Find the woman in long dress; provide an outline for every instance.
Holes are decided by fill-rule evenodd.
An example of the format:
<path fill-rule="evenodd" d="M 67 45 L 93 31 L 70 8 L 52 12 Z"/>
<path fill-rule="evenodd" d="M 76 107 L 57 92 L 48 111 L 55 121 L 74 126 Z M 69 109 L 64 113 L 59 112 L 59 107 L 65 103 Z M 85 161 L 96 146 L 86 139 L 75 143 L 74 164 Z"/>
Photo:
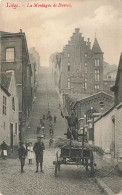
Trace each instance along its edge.
<path fill-rule="evenodd" d="M 32 164 L 32 161 L 34 157 L 33 147 L 31 142 L 29 142 L 29 144 L 27 148 L 28 153 L 27 157 L 29 161 L 29 164 Z"/>

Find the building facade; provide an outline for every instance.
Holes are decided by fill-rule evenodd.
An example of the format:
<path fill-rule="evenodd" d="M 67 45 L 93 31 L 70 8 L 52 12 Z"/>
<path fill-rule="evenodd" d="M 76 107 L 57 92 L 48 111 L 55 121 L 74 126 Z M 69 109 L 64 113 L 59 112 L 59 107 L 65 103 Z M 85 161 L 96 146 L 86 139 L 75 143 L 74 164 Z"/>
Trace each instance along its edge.
<path fill-rule="evenodd" d="M 14 71 L 16 80 L 17 90 L 19 101 L 19 119 L 20 123 L 19 127 L 20 131 L 20 138 L 21 140 L 23 136 L 22 135 L 24 131 L 23 127 L 24 127 L 27 122 L 28 118 L 29 117 L 32 104 L 31 101 L 31 65 L 29 59 L 28 49 L 27 44 L 25 33 L 21 32 L 23 31 L 21 29 L 19 33 L 12 33 L 4 32 L 0 32 L 1 40 L 1 71 L 3 72 L 12 71 L 10 70 Z"/>
<path fill-rule="evenodd" d="M 5 73 L 2 73 L 1 76 L 1 85 L 0 92 L 1 96 L 0 101 L 0 138 L 0 142 L 1 144 L 4 140 L 10 148 L 11 149 L 13 150 L 14 146 L 18 146 L 19 142 L 19 114 L 18 103 L 18 99 L 16 83 L 15 79 L 14 72 L 9 72 Z"/>
<path fill-rule="evenodd" d="M 103 90 L 103 53 L 100 47 L 96 38 L 95 39 L 92 49 L 91 48 L 91 43 L 89 39 L 85 42 L 84 38 L 77 27 L 75 31 L 70 39 L 70 40 L 63 50 L 60 54 L 60 65 L 56 66 L 55 69 L 56 72 L 59 72 L 58 81 L 58 86 L 59 90 L 61 93 L 72 92 L 89 93 L 88 94 L 96 92 Z"/>

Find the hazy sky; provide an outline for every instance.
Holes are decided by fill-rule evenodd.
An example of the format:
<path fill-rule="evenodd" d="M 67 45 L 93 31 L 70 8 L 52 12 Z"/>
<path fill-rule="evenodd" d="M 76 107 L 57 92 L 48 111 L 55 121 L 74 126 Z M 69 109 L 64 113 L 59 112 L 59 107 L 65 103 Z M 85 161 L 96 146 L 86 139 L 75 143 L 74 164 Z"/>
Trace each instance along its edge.
<path fill-rule="evenodd" d="M 122 51 L 122 0 L 59 0 L 36 0 L 36 2 L 40 4 L 44 4 L 63 3 L 72 4 L 72 7 L 66 8 L 55 7 L 49 8 L 45 8 L 37 7 L 39 8 L 23 7 L 15 9 L 6 7 L 6 0 L 2 0 L 0 6 L 0 30 L 3 31 L 14 32 L 18 32 L 21 28 L 26 34 L 28 48 L 35 47 L 40 54 L 41 61 L 41 65 L 48 66 L 49 62 L 49 56 L 54 52 L 60 52 L 67 43 L 75 28 L 80 28 L 80 31 L 85 39 L 90 38 L 91 44 L 93 45 L 94 38 L 96 33 L 97 38 L 101 48 L 104 53 L 104 60 L 112 64 L 114 63 L 118 65 L 120 54 Z M 34 3 L 30 0 L 18 0 L 18 2 L 27 5 L 27 2 Z M 17 0 L 8 0 L 7 2 L 17 3 Z"/>

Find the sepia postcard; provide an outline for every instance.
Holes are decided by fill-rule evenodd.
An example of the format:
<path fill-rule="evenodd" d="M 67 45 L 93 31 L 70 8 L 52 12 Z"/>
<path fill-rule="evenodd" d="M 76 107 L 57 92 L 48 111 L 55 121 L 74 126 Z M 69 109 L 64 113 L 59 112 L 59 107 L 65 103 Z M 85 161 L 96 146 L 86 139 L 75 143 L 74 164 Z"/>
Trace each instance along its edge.
<path fill-rule="evenodd" d="M 12 0 L 0 0 L 0 195 L 101 195 L 105 194 L 112 195 L 122 195 L 122 0 Z"/>

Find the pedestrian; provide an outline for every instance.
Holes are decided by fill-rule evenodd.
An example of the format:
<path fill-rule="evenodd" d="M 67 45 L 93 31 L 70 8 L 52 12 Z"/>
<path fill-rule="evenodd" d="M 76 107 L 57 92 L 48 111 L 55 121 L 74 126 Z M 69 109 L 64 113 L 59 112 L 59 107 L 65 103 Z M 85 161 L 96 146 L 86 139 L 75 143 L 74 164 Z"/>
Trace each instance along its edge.
<path fill-rule="evenodd" d="M 50 114 L 49 119 L 49 121 L 52 121 L 52 116 Z"/>
<path fill-rule="evenodd" d="M 36 174 L 38 171 L 39 165 L 40 163 L 40 171 L 43 173 L 42 167 L 43 163 L 43 151 L 45 148 L 44 143 L 42 141 L 43 136 L 39 137 L 37 137 L 37 141 L 34 145 L 33 149 L 36 155 Z"/>
<path fill-rule="evenodd" d="M 54 123 L 56 123 L 56 120 L 57 118 L 54 114 Z"/>
<path fill-rule="evenodd" d="M 40 125 L 42 125 L 42 118 L 40 118 Z"/>
<path fill-rule="evenodd" d="M 8 147 L 6 143 L 5 142 L 4 140 L 3 143 L 1 145 L 1 151 L 2 149 L 1 155 L 4 160 L 6 160 L 7 152 Z"/>
<path fill-rule="evenodd" d="M 27 149 L 27 157 L 29 161 L 29 164 L 32 164 L 32 160 L 34 159 L 34 155 L 33 150 L 32 142 L 29 142 Z"/>
<path fill-rule="evenodd" d="M 49 129 L 50 135 L 53 135 L 53 128 L 52 125 Z"/>
<path fill-rule="evenodd" d="M 37 133 L 38 135 L 41 129 L 41 126 L 37 126 Z"/>
<path fill-rule="evenodd" d="M 42 124 L 42 128 L 41 126 L 42 132 L 42 133 L 45 137 L 45 127 L 43 122 Z"/>
<path fill-rule="evenodd" d="M 25 172 L 24 171 L 23 169 L 25 164 L 25 159 L 27 155 L 27 151 L 24 145 L 24 143 L 20 143 L 20 146 L 18 150 L 18 153 L 21 164 L 21 173 Z"/>
<path fill-rule="evenodd" d="M 45 120 L 45 114 L 43 114 L 43 120 Z"/>

